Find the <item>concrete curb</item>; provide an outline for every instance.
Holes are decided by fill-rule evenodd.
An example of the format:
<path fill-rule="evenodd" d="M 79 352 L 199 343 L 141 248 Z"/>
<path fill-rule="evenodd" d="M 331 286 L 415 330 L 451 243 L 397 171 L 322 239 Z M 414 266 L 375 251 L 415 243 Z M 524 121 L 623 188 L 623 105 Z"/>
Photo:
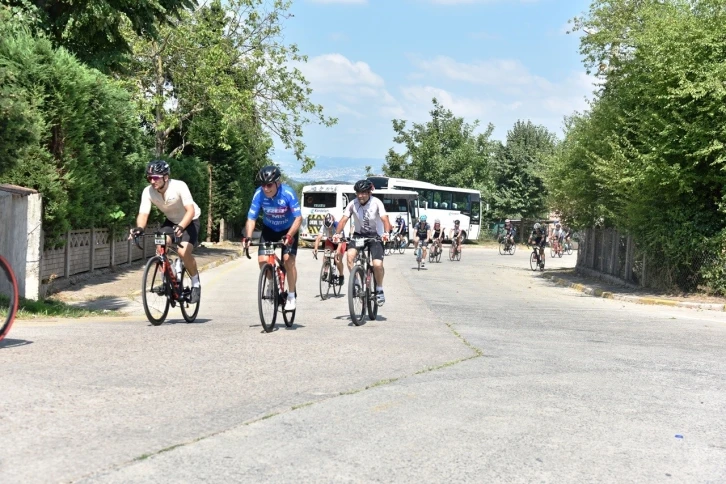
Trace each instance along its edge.
<path fill-rule="evenodd" d="M 542 275 L 551 280 L 556 284 L 560 286 L 570 288 L 591 296 L 624 301 L 638 304 L 651 305 L 661 305 L 675 307 L 681 307 L 693 309 L 720 311 L 726 311 L 726 305 L 715 303 L 705 303 L 678 301 L 670 299 L 624 295 L 598 289 L 577 283 L 573 283 L 564 279 L 552 275 L 544 274 Z"/>

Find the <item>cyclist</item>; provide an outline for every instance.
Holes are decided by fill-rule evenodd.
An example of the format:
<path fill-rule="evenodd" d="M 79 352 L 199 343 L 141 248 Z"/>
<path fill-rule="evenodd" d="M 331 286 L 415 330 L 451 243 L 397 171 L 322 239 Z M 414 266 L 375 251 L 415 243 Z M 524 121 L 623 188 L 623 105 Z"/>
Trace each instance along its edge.
<path fill-rule="evenodd" d="M 510 219 L 506 219 L 504 229 L 505 242 L 508 247 L 514 245 L 514 237 L 516 233 L 516 229 L 514 227 L 511 223 Z"/>
<path fill-rule="evenodd" d="M 438 251 L 441 252 L 442 250 L 442 246 L 444 238 L 445 230 L 441 225 L 440 220 L 437 218 L 434 222 L 432 238 L 431 238 L 430 242 L 436 244 Z"/>
<path fill-rule="evenodd" d="M 552 236 L 551 240 L 553 245 L 554 252 L 557 254 L 562 251 L 562 242 L 564 238 L 564 233 L 562 229 L 559 221 L 555 221 L 555 227 L 552 232 Z"/>
<path fill-rule="evenodd" d="M 462 244 L 462 232 L 460 228 L 460 222 L 458 219 L 454 221 L 454 228 L 451 229 L 451 236 L 452 244 L 455 244 L 456 249 L 461 252 Z"/>
<path fill-rule="evenodd" d="M 356 195 L 356 199 L 350 202 L 346 208 L 335 232 L 333 243 L 338 242 L 343 229 L 352 216 L 354 224 L 354 232 L 353 237 L 371 238 L 380 236 L 383 242 L 387 242 L 391 227 L 390 221 L 382 201 L 377 198 L 371 196 L 373 185 L 368 179 L 356 181 L 354 188 Z M 370 244 L 370 251 L 376 283 L 376 298 L 379 306 L 383 306 L 385 302 L 383 283 L 384 271 L 383 264 L 384 250 L 382 242 L 375 241 Z M 352 245 L 347 252 L 347 263 L 349 271 L 352 270 L 358 250 Z"/>
<path fill-rule="evenodd" d="M 425 262 L 427 254 L 427 249 L 428 243 L 432 236 L 430 224 L 427 223 L 427 215 L 421 215 L 418 222 L 414 227 L 415 233 L 414 244 L 414 248 L 418 248 L 419 241 L 422 241 L 423 246 L 421 267 L 425 267 Z M 414 252 L 414 258 L 416 255 L 415 250 Z"/>
<path fill-rule="evenodd" d="M 345 242 L 339 243 L 333 243 L 332 238 L 338 226 L 338 223 L 330 212 L 325 215 L 322 229 L 314 241 L 313 256 L 317 261 L 317 254 L 319 243 L 323 237 L 326 237 L 325 244 L 325 248 L 331 250 L 331 252 L 335 253 L 335 263 L 338 270 L 337 283 L 341 285 L 344 283 L 344 274 L 342 262 L 342 255 L 346 250 L 346 246 Z"/>
<path fill-rule="evenodd" d="M 406 222 L 404 218 L 400 214 L 396 219 L 396 225 L 392 233 L 393 238 L 396 242 L 396 248 L 400 247 L 400 245 L 408 234 Z"/>
<path fill-rule="evenodd" d="M 567 227 L 563 227 L 564 237 L 564 241 L 565 245 L 570 246 L 571 246 L 571 238 L 573 234 L 573 233 L 572 229 L 568 226 Z"/>
<path fill-rule="evenodd" d="M 167 162 L 163 160 L 153 160 L 147 164 L 145 173 L 149 184 L 143 191 L 139 211 L 136 222 L 137 227 L 130 231 L 129 240 L 136 236 L 142 234 L 147 224 L 152 204 L 158 208 L 166 217 L 161 227 L 171 227 L 176 237 L 181 238 L 178 248 L 178 253 L 191 278 L 192 286 L 190 301 L 194 305 L 200 300 L 201 288 L 196 261 L 193 255 L 193 247 L 197 244 L 200 224 L 199 218 L 201 214 L 200 208 L 194 201 L 186 182 L 169 178 L 170 168 Z"/>
<path fill-rule="evenodd" d="M 296 309 L 296 285 L 297 273 L 295 264 L 299 237 L 298 231 L 302 221 L 300 203 L 294 190 L 288 185 L 281 183 L 281 173 L 278 167 L 271 165 L 259 169 L 256 179 L 261 185 L 254 193 L 248 214 L 243 242 L 245 248 L 249 247 L 251 237 L 255 227 L 256 222 L 261 210 L 263 214 L 260 242 L 275 242 L 282 241 L 284 245 L 282 250 L 283 262 L 286 270 L 289 289 L 285 309 L 291 311 Z M 258 256 L 258 262 L 261 268 L 267 261 L 267 256 Z"/>
<path fill-rule="evenodd" d="M 528 240 L 528 245 L 535 245 L 539 247 L 540 262 L 540 266 L 543 266 L 545 258 L 544 249 L 546 245 L 547 233 L 546 229 L 542 227 L 538 222 L 534 224 L 532 232 Z"/>

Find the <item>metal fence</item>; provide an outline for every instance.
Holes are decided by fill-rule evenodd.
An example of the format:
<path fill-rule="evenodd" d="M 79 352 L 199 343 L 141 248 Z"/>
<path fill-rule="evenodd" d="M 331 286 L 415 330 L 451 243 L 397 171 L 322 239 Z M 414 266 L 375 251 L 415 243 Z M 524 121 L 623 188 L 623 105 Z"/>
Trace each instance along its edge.
<path fill-rule="evenodd" d="M 86 229 L 66 232 L 64 247 L 43 250 L 41 256 L 41 279 L 43 284 L 56 279 L 69 277 L 73 275 L 128 263 L 150 257 L 155 254 L 155 247 L 152 240 L 147 237 L 141 239 L 142 249 L 137 248 L 128 238 L 128 231 L 118 231 L 114 233 L 108 229 Z M 147 228 L 147 233 L 152 233 L 159 226 L 155 226 Z"/>
<path fill-rule="evenodd" d="M 583 268 L 614 277 L 624 282 L 654 289 L 667 290 L 691 291 L 699 289 L 703 282 L 701 271 L 706 265 L 714 263 L 714 257 L 705 247 L 700 251 L 691 251 L 686 259 L 670 260 L 667 254 L 654 254 L 640 248 L 629 234 L 620 232 L 612 228 L 590 228 L 581 233 L 581 249 L 578 253 L 577 268 Z"/>

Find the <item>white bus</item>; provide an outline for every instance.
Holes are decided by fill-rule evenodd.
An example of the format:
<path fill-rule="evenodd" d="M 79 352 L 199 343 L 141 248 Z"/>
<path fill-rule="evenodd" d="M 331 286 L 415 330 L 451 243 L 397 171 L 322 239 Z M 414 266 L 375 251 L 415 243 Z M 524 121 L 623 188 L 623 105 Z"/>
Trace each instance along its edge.
<path fill-rule="evenodd" d="M 355 198 L 354 185 L 328 184 L 303 186 L 301 200 L 302 224 L 300 230 L 300 237 L 304 240 L 314 240 L 320 232 L 325 215 L 330 212 L 338 221 L 342 216 L 345 208 L 349 202 Z M 418 193 L 414 191 L 386 189 L 372 191 L 372 195 L 382 200 L 385 208 L 389 215 L 390 223 L 394 225 L 397 216 L 402 215 L 407 222 L 407 226 L 411 233 L 412 221 L 418 217 L 417 206 Z M 351 234 L 352 220 L 344 230 L 345 235 Z M 379 232 L 384 230 L 379 226 Z"/>
<path fill-rule="evenodd" d="M 368 178 L 373 184 L 376 189 L 391 189 L 412 190 L 418 193 L 420 215 L 426 215 L 429 223 L 433 225 L 434 220 L 439 219 L 446 232 L 446 236 L 448 240 L 450 230 L 454 225 L 454 220 L 460 220 L 460 226 L 465 233 L 464 238 L 475 240 L 479 237 L 481 220 L 481 193 L 477 190 L 462 188 L 438 186 L 430 183 L 414 180 L 381 176 L 372 176 Z"/>

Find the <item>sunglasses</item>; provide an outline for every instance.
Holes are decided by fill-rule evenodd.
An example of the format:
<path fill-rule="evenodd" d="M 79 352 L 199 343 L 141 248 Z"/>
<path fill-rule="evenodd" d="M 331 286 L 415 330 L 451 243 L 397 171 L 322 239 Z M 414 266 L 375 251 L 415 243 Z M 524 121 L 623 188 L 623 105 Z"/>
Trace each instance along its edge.
<path fill-rule="evenodd" d="M 147 175 L 147 181 L 151 182 L 154 181 L 158 181 L 162 179 L 163 179 L 163 175 Z"/>
<path fill-rule="evenodd" d="M 275 182 L 272 182 L 268 183 L 263 183 L 262 186 L 267 189 L 269 189 L 276 185 L 276 183 Z"/>

